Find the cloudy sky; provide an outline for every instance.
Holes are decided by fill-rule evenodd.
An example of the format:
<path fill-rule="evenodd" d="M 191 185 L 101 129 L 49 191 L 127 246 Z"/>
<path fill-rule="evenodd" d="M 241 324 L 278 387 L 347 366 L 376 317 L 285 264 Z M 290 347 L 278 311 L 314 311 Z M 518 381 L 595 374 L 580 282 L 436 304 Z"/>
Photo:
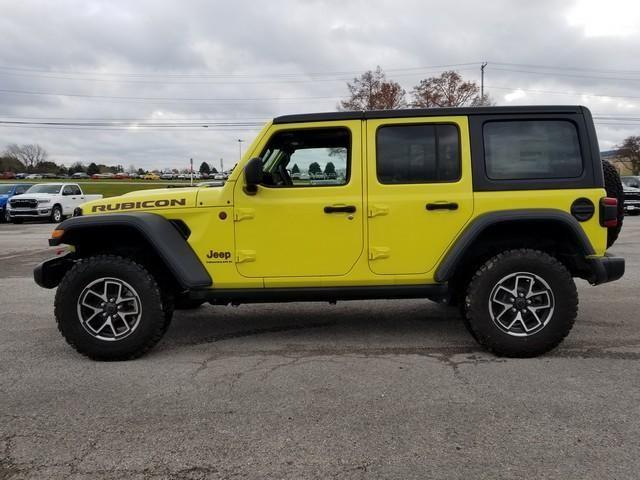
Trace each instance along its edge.
<path fill-rule="evenodd" d="M 218 165 L 221 157 L 228 168 L 238 160 L 238 138 L 248 143 L 259 129 L 256 125 L 279 114 L 333 110 L 347 91 L 345 81 L 378 64 L 408 91 L 421 79 L 453 68 L 469 79 L 480 80 L 480 62 L 487 61 L 485 85 L 496 104 L 585 104 L 595 115 L 602 150 L 611 148 L 630 134 L 640 135 L 640 1 L 595 0 L 518 2 L 510 0 L 429 2 L 422 0 L 300 0 L 296 1 L 142 0 L 58 0 L 28 1 L 0 0 L 0 149 L 10 143 L 39 143 L 48 150 L 52 159 L 68 165 L 75 161 L 130 165 L 147 168 L 186 167 L 190 157 Z"/>

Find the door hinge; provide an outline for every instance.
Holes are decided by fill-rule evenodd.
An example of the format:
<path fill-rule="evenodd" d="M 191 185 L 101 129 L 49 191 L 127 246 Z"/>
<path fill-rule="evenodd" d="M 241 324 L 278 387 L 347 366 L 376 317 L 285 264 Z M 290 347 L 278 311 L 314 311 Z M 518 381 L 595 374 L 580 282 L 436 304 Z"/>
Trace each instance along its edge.
<path fill-rule="evenodd" d="M 234 221 L 238 222 L 246 219 L 250 219 L 254 218 L 255 210 L 251 208 L 236 208 L 234 214 Z"/>
<path fill-rule="evenodd" d="M 256 252 L 252 250 L 238 250 L 236 253 L 236 263 L 241 263 L 254 262 L 256 259 Z"/>
<path fill-rule="evenodd" d="M 371 217 L 387 215 L 389 212 L 389 207 L 385 205 L 370 205 L 368 211 L 368 217 L 372 218 Z"/>
<path fill-rule="evenodd" d="M 369 259 L 372 260 L 388 258 L 390 255 L 390 248 L 386 247 L 372 247 L 369 251 Z"/>

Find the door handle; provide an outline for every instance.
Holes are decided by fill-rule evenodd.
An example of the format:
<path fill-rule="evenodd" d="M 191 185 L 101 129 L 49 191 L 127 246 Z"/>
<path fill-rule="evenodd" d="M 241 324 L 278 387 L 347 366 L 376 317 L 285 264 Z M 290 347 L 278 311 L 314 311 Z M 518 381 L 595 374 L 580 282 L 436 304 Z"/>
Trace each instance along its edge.
<path fill-rule="evenodd" d="M 458 208 L 458 203 L 454 202 L 436 202 L 434 203 L 430 203 L 426 204 L 426 208 L 428 211 L 439 210 L 457 210 Z"/>
<path fill-rule="evenodd" d="M 343 205 L 345 206 L 339 205 L 341 206 L 325 206 L 324 209 L 324 213 L 328 214 L 335 213 L 355 213 L 356 211 L 356 206 L 352 205 Z"/>

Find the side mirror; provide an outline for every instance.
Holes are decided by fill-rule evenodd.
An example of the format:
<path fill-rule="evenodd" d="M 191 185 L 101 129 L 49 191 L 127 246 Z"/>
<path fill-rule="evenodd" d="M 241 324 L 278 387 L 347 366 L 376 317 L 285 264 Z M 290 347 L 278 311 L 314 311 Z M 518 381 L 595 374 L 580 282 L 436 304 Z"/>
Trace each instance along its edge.
<path fill-rule="evenodd" d="M 255 195 L 258 189 L 258 185 L 262 183 L 263 179 L 263 170 L 262 161 L 259 157 L 255 157 L 246 164 L 244 168 L 245 180 L 245 184 L 244 191 L 249 195 Z"/>

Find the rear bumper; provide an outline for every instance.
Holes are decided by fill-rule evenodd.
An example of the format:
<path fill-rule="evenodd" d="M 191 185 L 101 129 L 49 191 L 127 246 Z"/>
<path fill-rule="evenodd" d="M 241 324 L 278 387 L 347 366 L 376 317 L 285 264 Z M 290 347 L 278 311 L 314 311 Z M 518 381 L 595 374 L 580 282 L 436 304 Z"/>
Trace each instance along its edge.
<path fill-rule="evenodd" d="M 591 268 L 592 275 L 589 281 L 594 285 L 610 282 L 620 279 L 625 274 L 625 258 L 614 256 L 606 253 L 604 257 L 593 258 L 589 259 L 589 264 Z"/>

